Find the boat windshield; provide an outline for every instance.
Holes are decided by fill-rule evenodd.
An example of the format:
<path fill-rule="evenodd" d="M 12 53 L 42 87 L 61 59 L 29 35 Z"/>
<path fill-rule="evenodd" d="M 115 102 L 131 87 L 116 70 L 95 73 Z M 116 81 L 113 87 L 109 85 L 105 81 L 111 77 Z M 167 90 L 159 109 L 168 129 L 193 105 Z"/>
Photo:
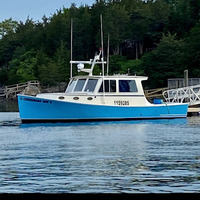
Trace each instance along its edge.
<path fill-rule="evenodd" d="M 67 88 L 66 93 L 68 93 L 72 92 L 75 85 L 77 81 L 77 79 L 73 79 L 69 84 Z"/>
<path fill-rule="evenodd" d="M 98 82 L 98 79 L 76 79 L 74 78 L 70 83 L 66 91 L 66 93 L 79 92 L 93 92 L 95 90 L 97 82 Z"/>
<path fill-rule="evenodd" d="M 89 79 L 86 86 L 84 90 L 86 92 L 93 92 L 96 86 L 98 79 Z"/>
<path fill-rule="evenodd" d="M 86 81 L 86 79 L 78 79 L 77 83 L 75 87 L 74 92 L 78 92 L 82 91 L 83 88 Z"/>

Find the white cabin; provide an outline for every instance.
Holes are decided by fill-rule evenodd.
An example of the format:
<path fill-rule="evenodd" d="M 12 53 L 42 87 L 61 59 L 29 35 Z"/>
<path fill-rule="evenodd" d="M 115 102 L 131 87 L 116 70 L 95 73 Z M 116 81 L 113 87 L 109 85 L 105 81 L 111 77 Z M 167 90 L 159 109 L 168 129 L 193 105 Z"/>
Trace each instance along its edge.
<path fill-rule="evenodd" d="M 141 76 L 117 75 L 107 76 L 101 75 L 97 76 L 92 74 L 95 64 L 105 64 L 106 62 L 100 60 L 101 51 L 100 54 L 95 56 L 93 60 L 87 61 L 71 61 L 70 64 L 77 64 L 78 69 L 79 73 L 80 71 L 88 73 L 88 75 L 84 75 L 76 76 L 72 77 L 65 92 L 65 93 L 40 94 L 38 94 L 37 97 L 47 97 L 53 100 L 58 100 L 70 102 L 87 104 L 117 106 L 146 106 L 151 105 L 147 100 L 144 93 L 142 82 L 149 78 L 145 76 Z M 92 68 L 84 69 L 84 64 L 90 64 Z"/>
<path fill-rule="evenodd" d="M 142 106 L 150 104 L 146 99 L 142 85 L 142 81 L 147 80 L 149 77 L 142 76 L 138 76 L 116 75 L 111 76 L 77 76 L 73 77 L 69 83 L 65 93 L 41 94 L 36 95 L 39 97 L 43 97 L 47 95 L 49 99 L 51 95 L 53 100 L 57 99 L 64 101 L 80 103 L 100 105 L 105 105 L 128 106 Z M 102 83 L 104 79 L 104 84 Z"/>

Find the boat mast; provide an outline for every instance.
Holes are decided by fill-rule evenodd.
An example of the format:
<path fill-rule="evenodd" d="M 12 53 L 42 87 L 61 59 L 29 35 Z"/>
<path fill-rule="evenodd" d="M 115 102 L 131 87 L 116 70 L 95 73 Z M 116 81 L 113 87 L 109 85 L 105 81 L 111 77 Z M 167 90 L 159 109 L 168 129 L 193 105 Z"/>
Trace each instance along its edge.
<path fill-rule="evenodd" d="M 107 54 L 107 75 L 108 77 L 109 69 L 109 47 L 110 39 L 110 35 L 108 33 L 108 41 Z"/>
<path fill-rule="evenodd" d="M 103 44 L 103 29 L 102 22 L 103 24 L 102 19 L 102 14 L 100 14 L 101 30 L 101 44 L 102 58 L 102 74 L 104 77 L 104 54 L 103 47 L 104 49 Z"/>
<path fill-rule="evenodd" d="M 105 105 L 105 90 L 104 75 L 104 58 L 103 43 L 103 27 L 102 14 L 100 14 L 101 29 L 101 47 L 102 45 L 101 49 L 102 57 L 101 63 L 102 61 L 102 74 L 103 88 L 103 102 Z"/>
<path fill-rule="evenodd" d="M 72 50 L 73 46 L 73 18 L 71 18 L 71 61 L 72 61 L 73 57 L 73 48 Z M 72 65 L 74 65 L 70 61 L 70 80 L 72 77 Z"/>

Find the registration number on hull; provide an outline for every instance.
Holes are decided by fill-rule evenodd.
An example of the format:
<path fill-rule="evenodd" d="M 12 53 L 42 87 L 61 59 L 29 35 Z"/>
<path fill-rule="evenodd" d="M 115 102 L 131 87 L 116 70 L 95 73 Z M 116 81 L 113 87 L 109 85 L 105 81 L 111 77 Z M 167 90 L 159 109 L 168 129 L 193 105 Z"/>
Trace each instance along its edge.
<path fill-rule="evenodd" d="M 124 106 L 128 106 L 129 105 L 129 101 L 117 100 L 118 101 L 114 101 L 114 105 Z"/>

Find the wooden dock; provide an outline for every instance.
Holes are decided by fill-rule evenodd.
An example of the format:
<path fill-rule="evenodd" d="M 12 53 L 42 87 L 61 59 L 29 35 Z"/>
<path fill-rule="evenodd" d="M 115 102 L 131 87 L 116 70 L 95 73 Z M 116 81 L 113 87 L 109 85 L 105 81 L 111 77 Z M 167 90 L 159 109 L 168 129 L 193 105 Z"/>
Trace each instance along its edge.
<path fill-rule="evenodd" d="M 40 85 L 39 81 L 35 80 L 34 81 L 30 81 L 23 83 L 22 83 L 6 86 L 4 88 L 0 88 L 0 99 L 2 100 L 12 98 L 16 98 L 18 93 L 22 92 L 26 87 L 31 85 L 33 86 L 40 87 Z"/>
<path fill-rule="evenodd" d="M 156 88 L 158 89 L 154 89 L 144 90 L 145 94 L 146 97 L 149 98 L 162 98 L 163 100 L 163 95 L 162 95 L 164 91 L 168 90 L 168 88 Z"/>
<path fill-rule="evenodd" d="M 188 116 L 199 116 L 200 114 L 200 107 L 189 107 L 188 110 Z"/>

